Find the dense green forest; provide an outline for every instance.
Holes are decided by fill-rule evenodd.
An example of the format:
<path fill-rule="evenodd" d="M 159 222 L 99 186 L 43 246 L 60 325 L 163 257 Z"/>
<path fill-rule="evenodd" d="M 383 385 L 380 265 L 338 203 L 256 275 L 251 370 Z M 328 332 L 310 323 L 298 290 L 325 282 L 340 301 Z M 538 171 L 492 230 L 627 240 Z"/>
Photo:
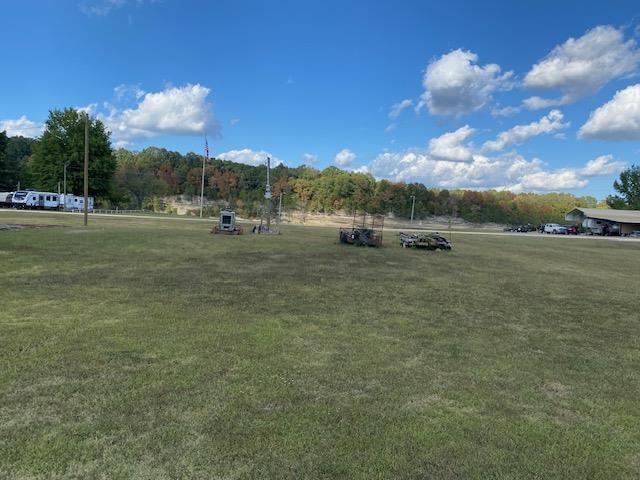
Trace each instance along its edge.
<path fill-rule="evenodd" d="M 362 212 L 388 214 L 409 219 L 413 207 L 415 220 L 437 215 L 460 217 L 470 222 L 535 223 L 562 219 L 565 212 L 576 206 L 596 207 L 597 200 L 592 197 L 578 197 L 563 193 L 536 194 L 526 193 L 516 194 L 505 191 L 450 190 L 430 188 L 418 183 L 407 183 L 376 180 L 371 175 L 341 170 L 333 166 L 320 170 L 308 166 L 290 167 L 279 165 L 271 169 L 271 185 L 274 198 L 279 199 L 281 192 L 283 205 L 286 210 L 294 209 L 311 213 Z M 90 190 L 103 208 L 120 208 L 160 210 L 167 208 L 163 198 L 180 195 L 184 200 L 199 199 L 202 177 L 203 156 L 195 153 L 182 154 L 160 148 L 151 147 L 138 152 L 120 149 L 114 151 L 115 167 L 108 190 L 100 192 Z M 220 205 L 229 205 L 243 215 L 252 216 L 258 215 L 263 202 L 267 170 L 266 165 L 254 166 L 211 158 L 205 167 L 205 198 Z M 39 165 L 33 158 L 32 152 L 39 141 L 21 137 L 10 137 L 6 142 L 0 190 L 14 190 L 18 187 L 57 191 L 63 179 L 64 162 L 57 175 L 48 174 L 45 180 L 31 170 Z M 67 163 L 67 175 L 68 191 L 81 194 L 82 168 L 79 160 L 72 165 Z"/>
<path fill-rule="evenodd" d="M 72 108 L 50 111 L 43 134 L 39 138 L 8 137 L 6 132 L 0 132 L 0 191 L 10 191 L 24 188 L 80 194 L 83 189 L 85 146 L 88 154 L 88 193 L 95 197 L 97 208 L 143 209 L 173 213 L 172 199 L 199 202 L 204 172 L 204 195 L 209 213 L 215 214 L 219 208 L 232 208 L 244 217 L 258 217 L 264 209 L 264 195 L 267 178 L 267 164 L 254 166 L 217 159 L 207 159 L 203 168 L 203 155 L 190 152 L 185 155 L 162 148 L 150 147 L 138 152 L 111 148 L 110 134 L 100 120 Z M 592 196 L 577 197 L 567 193 L 514 193 L 506 191 L 447 190 L 429 187 L 419 183 L 408 183 L 377 180 L 370 174 L 341 170 L 334 166 L 319 170 L 310 166 L 288 167 L 281 164 L 271 169 L 270 184 L 274 199 L 288 211 L 331 214 L 339 212 L 349 214 L 364 212 L 418 220 L 434 216 L 456 217 L 470 222 L 485 223 L 519 224 L 563 221 L 565 213 L 575 207 L 640 208 L 640 167 L 634 165 L 621 173 L 620 178 L 613 183 L 613 189 L 619 194 L 609 196 L 601 204 Z"/>
<path fill-rule="evenodd" d="M 83 181 L 84 135 L 90 138 L 89 191 L 100 208 L 143 209 L 171 212 L 169 197 L 199 201 L 203 169 L 203 155 L 194 153 L 183 154 L 161 148 L 151 147 L 138 151 L 111 148 L 108 133 L 101 122 L 72 109 L 51 112 L 44 132 L 40 138 L 7 137 L 6 132 L 0 132 L 0 191 L 12 191 L 19 187 L 50 191 L 60 191 L 63 179 L 69 193 L 81 194 Z M 499 191 L 448 190 L 428 187 L 422 184 L 377 180 L 369 174 L 342 170 L 334 166 L 319 170 L 310 166 L 289 167 L 278 165 L 271 169 L 270 181 L 274 199 L 281 200 L 286 211 L 295 210 L 310 213 L 365 212 L 407 218 L 421 219 L 436 216 L 456 217 L 472 222 L 493 222 L 507 224 L 537 223 L 551 221 L 562 221 L 566 212 L 575 206 L 595 208 L 598 202 L 591 196 L 578 197 L 565 193 L 534 194 Z M 204 170 L 204 198 L 214 209 L 227 206 L 248 217 L 258 216 L 263 206 L 267 171 L 266 165 L 253 166 L 213 158 L 207 161 Z M 610 197 L 620 204 L 625 202 L 622 197 Z"/>

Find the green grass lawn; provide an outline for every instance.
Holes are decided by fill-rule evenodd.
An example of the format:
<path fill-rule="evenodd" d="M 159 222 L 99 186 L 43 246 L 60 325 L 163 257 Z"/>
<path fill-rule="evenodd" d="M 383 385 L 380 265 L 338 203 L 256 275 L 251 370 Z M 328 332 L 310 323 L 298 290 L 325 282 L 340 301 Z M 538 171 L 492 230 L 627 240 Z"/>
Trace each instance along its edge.
<path fill-rule="evenodd" d="M 212 221 L 89 217 L 89 227 L 82 227 L 82 216 L 0 211 L 0 222 L 49 225 L 0 233 L 0 478 L 15 479 L 427 479 L 619 479 L 640 477 L 640 242 L 558 237 L 453 234 L 453 252 L 431 252 L 400 248 L 396 232 L 386 231 L 383 249 L 339 245 L 337 228 L 284 226 L 281 235 L 210 236 Z"/>

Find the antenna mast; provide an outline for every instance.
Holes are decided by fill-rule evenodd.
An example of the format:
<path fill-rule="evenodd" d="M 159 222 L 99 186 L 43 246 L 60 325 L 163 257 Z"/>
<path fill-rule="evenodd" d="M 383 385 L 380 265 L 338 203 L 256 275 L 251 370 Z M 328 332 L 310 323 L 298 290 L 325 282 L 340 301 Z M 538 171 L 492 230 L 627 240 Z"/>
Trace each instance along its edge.
<path fill-rule="evenodd" d="M 271 204 L 271 200 L 272 196 L 270 182 L 270 157 L 267 157 L 267 172 L 265 192 L 265 197 L 267 209 L 267 232 L 270 232 Z"/>

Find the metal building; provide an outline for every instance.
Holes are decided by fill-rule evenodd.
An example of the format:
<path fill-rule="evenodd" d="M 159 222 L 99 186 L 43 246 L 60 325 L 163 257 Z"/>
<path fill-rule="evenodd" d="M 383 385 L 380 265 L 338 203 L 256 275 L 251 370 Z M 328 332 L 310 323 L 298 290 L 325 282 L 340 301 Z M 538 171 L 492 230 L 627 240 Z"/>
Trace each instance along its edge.
<path fill-rule="evenodd" d="M 565 214 L 565 220 L 572 222 L 580 223 L 588 233 L 596 235 L 627 235 L 634 231 L 640 230 L 640 211 L 636 210 L 623 210 L 587 208 L 577 207 Z"/>

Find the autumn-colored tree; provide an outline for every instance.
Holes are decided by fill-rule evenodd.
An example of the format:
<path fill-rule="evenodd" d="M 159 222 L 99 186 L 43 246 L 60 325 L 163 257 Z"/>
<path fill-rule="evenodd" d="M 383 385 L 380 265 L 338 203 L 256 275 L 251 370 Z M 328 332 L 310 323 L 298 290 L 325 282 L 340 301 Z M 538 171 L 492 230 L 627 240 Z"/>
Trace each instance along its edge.
<path fill-rule="evenodd" d="M 215 170 L 210 180 L 211 185 L 215 187 L 218 193 L 218 197 L 230 202 L 232 192 L 238 183 L 238 177 L 232 171 L 221 171 Z"/>

